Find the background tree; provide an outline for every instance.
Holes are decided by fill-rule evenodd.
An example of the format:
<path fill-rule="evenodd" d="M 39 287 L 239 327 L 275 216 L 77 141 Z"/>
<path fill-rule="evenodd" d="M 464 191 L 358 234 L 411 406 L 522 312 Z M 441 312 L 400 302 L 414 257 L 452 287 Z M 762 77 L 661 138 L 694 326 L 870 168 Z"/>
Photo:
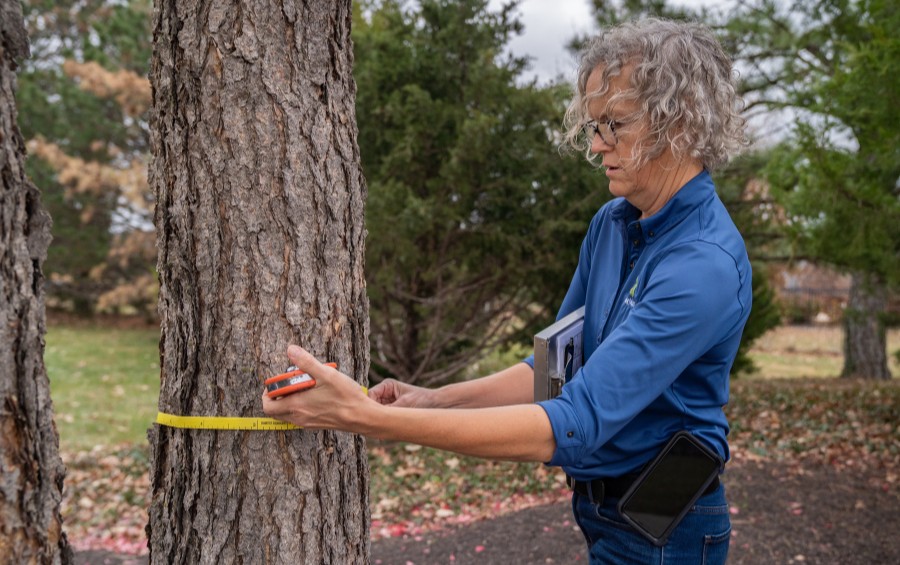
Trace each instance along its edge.
<path fill-rule="evenodd" d="M 394 376 L 406 382 L 431 385 L 447 382 L 484 354 L 512 342 L 528 343 L 537 327 L 553 319 L 574 271 L 578 249 L 590 218 L 608 197 L 605 178 L 576 155 L 561 156 L 553 142 L 572 88 L 564 83 L 546 86 L 521 80 L 528 61 L 503 54 L 505 45 L 522 27 L 513 17 L 514 3 L 494 13 L 483 0 L 427 0 L 414 4 L 387 0 L 365 3 L 357 12 L 354 30 L 360 147 L 369 188 L 367 276 L 371 308 L 373 379 Z"/>
<path fill-rule="evenodd" d="M 671 3 L 667 0 L 590 0 L 597 23 L 602 26 L 611 26 L 631 20 L 647 17 L 658 17 L 677 20 L 694 20 L 703 21 L 707 20 L 707 8 L 701 7 L 696 9 Z M 576 46 L 580 46 L 584 39 L 576 40 Z"/>
<path fill-rule="evenodd" d="M 900 43 L 895 32 L 900 16 L 895 3 L 887 0 L 807 0 L 788 3 L 759 0 L 744 4 L 728 24 L 732 45 L 747 68 L 746 84 L 757 104 L 770 109 L 792 108 L 796 116 L 796 124 L 768 167 L 768 181 L 787 210 L 797 250 L 853 274 L 850 300 L 844 315 L 845 340 L 843 376 L 890 379 L 886 351 L 885 312 L 889 293 L 896 290 L 900 277 L 900 202 L 897 189 L 900 178 L 900 78 L 895 71 L 900 61 Z"/>
<path fill-rule="evenodd" d="M 356 143 L 350 1 L 297 4 L 262 0 L 161 3 L 154 14 L 153 93 L 151 182 L 157 201 L 155 218 L 159 251 L 161 338 L 161 411 L 182 415 L 260 416 L 261 379 L 285 369 L 287 343 L 299 343 L 321 358 L 336 362 L 343 371 L 364 380 L 368 370 L 367 304 L 363 271 L 365 190 Z M 366 563 L 369 525 L 367 463 L 364 438 L 343 433 L 298 431 L 283 432 L 187 430 L 157 426 L 151 441 L 152 500 L 148 530 L 152 563 Z"/>
<path fill-rule="evenodd" d="M 70 563 L 73 555 L 62 527 L 60 508 L 65 470 L 58 452 L 59 441 L 54 422 L 47 375 L 43 360 L 45 317 L 42 266 L 49 242 L 50 218 L 41 205 L 39 192 L 24 173 L 25 147 L 17 122 L 15 100 L 17 60 L 28 56 L 28 43 L 19 0 L 0 0 L 0 320 L 0 486 L 0 550 L 4 563 Z"/>
<path fill-rule="evenodd" d="M 146 115 L 151 93 L 146 78 L 150 55 L 149 0 L 129 0 L 113 3 L 103 0 L 36 0 L 25 5 L 25 20 L 32 39 L 33 57 L 24 63 L 20 76 L 20 123 L 31 154 L 26 171 L 42 189 L 46 206 L 54 219 L 53 238 L 46 265 L 49 305 L 87 315 L 98 310 L 137 310 L 147 315 L 155 314 L 156 290 L 154 237 L 152 227 L 152 202 L 146 180 L 148 130 Z"/>

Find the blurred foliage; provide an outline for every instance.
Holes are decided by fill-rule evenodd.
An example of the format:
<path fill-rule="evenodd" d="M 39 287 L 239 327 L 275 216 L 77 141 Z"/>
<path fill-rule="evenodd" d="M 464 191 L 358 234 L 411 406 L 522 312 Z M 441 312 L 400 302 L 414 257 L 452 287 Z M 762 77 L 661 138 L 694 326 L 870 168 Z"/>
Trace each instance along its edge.
<path fill-rule="evenodd" d="M 900 23 L 900 6 L 883 0 L 805 0 L 788 4 L 763 0 L 748 4 L 747 12 L 728 23 L 738 55 L 759 67 L 747 76 L 748 87 L 755 87 L 755 96 L 771 108 L 788 106 L 797 110 L 797 118 L 788 138 L 771 153 L 765 172 L 774 194 L 785 207 L 794 242 L 802 252 L 847 270 L 869 272 L 888 285 L 900 284 L 900 184 L 900 75 L 895 71 L 900 63 L 900 40 L 894 32 Z"/>
<path fill-rule="evenodd" d="M 53 241 L 49 247 L 44 269 L 47 279 L 47 290 L 50 304 L 68 303 L 69 308 L 81 315 L 88 315 L 92 313 L 96 298 L 100 291 L 90 278 L 90 270 L 105 260 L 111 243 L 109 205 L 103 202 L 103 196 L 84 195 L 76 203 L 69 200 L 56 180 L 56 172 L 45 162 L 39 159 L 31 159 L 27 166 L 29 174 L 36 186 L 41 187 L 43 205 L 51 212 Z M 96 214 L 86 223 L 82 218 L 82 207 L 87 204 L 108 213 Z"/>
<path fill-rule="evenodd" d="M 31 44 L 31 57 L 21 63 L 17 101 L 19 121 L 24 137 L 61 150 L 69 157 L 85 165 L 83 176 L 95 174 L 94 166 L 122 169 L 146 154 L 149 131 L 141 116 L 128 116 L 117 101 L 91 92 L 83 87 L 84 77 L 69 76 L 63 69 L 67 61 L 98 63 L 111 72 L 131 72 L 145 77 L 151 50 L 149 23 L 150 0 L 138 0 L 113 3 L 103 0 L 30 1 L 24 5 L 24 14 Z M 26 163 L 27 172 L 42 191 L 44 204 L 53 219 L 52 241 L 44 268 L 48 283 L 48 306 L 66 308 L 82 314 L 95 312 L 98 299 L 153 267 L 144 254 L 127 269 L 120 260 L 114 268 L 107 268 L 109 255 L 116 246 L 116 234 L 148 229 L 150 195 L 145 195 L 146 206 L 135 208 L 123 200 L 120 191 L 96 183 L 89 189 L 75 188 L 73 178 L 79 172 L 69 165 L 65 180 L 60 180 L 60 165 L 35 156 L 30 145 L 31 156 Z"/>
<path fill-rule="evenodd" d="M 591 0 L 596 22 L 601 26 L 612 26 L 629 21 L 646 17 L 656 17 L 677 20 L 696 20 L 705 21 L 706 8 L 702 7 L 697 9 L 669 2 L 668 0 Z"/>

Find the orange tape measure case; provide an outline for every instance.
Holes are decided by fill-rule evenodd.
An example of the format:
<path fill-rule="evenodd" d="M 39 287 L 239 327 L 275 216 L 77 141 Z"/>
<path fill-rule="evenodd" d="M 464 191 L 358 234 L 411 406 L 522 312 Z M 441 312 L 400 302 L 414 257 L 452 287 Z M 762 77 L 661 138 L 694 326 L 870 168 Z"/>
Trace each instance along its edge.
<path fill-rule="evenodd" d="M 294 366 L 287 368 L 286 372 L 266 379 L 264 383 L 267 391 L 267 395 L 271 398 L 276 398 L 311 388 L 316 385 L 315 378 Z M 337 368 L 337 363 L 326 363 L 325 365 L 332 368 Z"/>

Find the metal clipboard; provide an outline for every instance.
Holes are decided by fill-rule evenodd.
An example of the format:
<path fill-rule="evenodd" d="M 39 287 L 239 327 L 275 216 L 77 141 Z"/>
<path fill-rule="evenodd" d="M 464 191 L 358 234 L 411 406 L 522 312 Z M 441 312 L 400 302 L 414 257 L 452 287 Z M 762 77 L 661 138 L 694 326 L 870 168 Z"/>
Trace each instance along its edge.
<path fill-rule="evenodd" d="M 583 364 L 583 338 L 584 308 L 583 306 L 534 335 L 534 402 L 551 399 L 559 395 L 563 386 Z"/>

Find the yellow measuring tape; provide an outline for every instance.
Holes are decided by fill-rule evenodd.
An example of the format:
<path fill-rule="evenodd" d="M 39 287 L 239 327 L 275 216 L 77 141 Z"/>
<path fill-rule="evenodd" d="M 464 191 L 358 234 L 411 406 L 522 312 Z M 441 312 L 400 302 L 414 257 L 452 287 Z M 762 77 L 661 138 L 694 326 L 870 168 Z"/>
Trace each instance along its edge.
<path fill-rule="evenodd" d="M 162 412 L 158 412 L 156 423 L 170 427 L 185 429 L 237 430 L 274 431 L 303 429 L 293 424 L 271 418 L 240 417 L 202 416 L 184 416 L 174 415 Z M 368 387 L 361 387 L 364 393 L 368 395 Z"/>
<path fill-rule="evenodd" d="M 236 430 L 254 430 L 261 431 L 284 430 L 302 429 L 294 424 L 270 418 L 238 417 L 198 416 L 181 416 L 158 412 L 156 423 L 171 427 L 187 429 Z"/>

